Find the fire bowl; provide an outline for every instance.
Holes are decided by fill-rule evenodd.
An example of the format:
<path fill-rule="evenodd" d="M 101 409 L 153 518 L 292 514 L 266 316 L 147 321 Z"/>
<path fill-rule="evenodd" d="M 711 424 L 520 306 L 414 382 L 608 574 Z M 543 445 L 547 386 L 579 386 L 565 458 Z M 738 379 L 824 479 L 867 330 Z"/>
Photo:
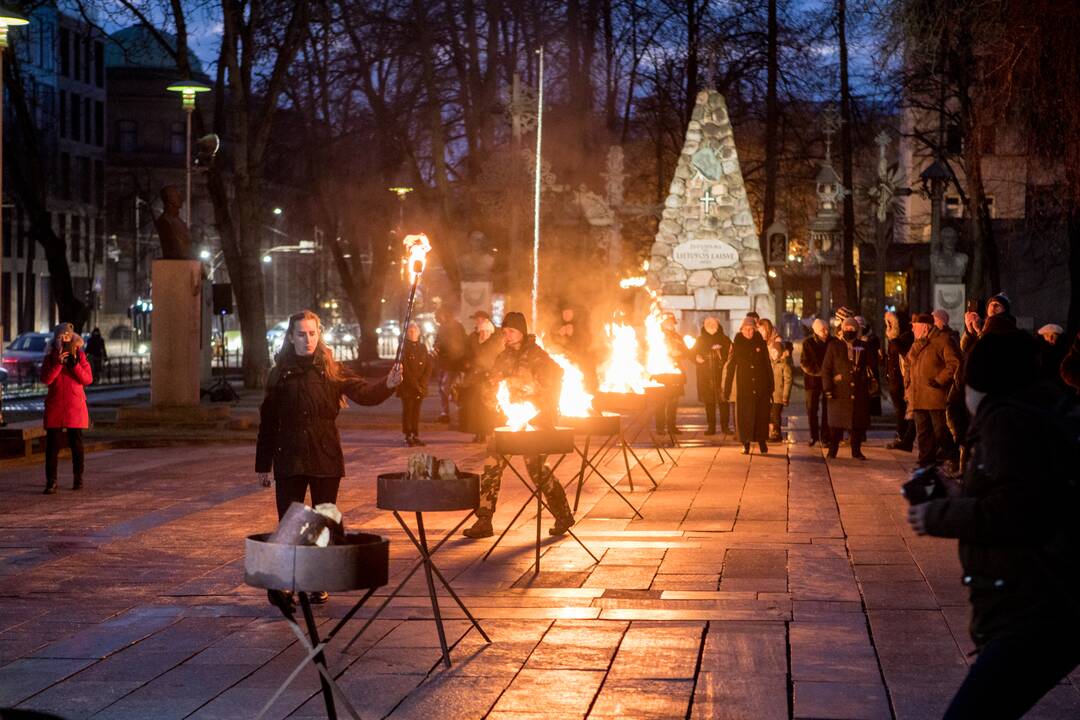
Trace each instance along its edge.
<path fill-rule="evenodd" d="M 377 507 L 381 509 L 411 512 L 429 512 L 475 510 L 479 502 L 479 475 L 475 473 L 460 473 L 456 479 L 448 480 L 427 478 L 411 479 L 403 472 L 377 475 Z"/>
<path fill-rule="evenodd" d="M 653 376 L 653 379 L 658 382 L 667 387 L 676 386 L 684 386 L 686 383 L 686 377 L 681 373 L 666 373 L 664 374 L 658 374 Z"/>
<path fill-rule="evenodd" d="M 603 411 L 607 411 L 630 414 L 642 411 L 647 407 L 648 401 L 646 394 L 600 392 L 594 398 L 594 406 Z"/>
<path fill-rule="evenodd" d="M 269 533 L 251 535 L 246 539 L 245 566 L 245 582 L 252 586 L 267 589 L 298 592 L 333 591 L 339 592 L 382 587 L 388 583 L 389 541 L 381 536 L 366 533 L 350 532 L 345 534 L 345 543 L 325 547 L 288 545 L 266 542 Z"/>
<path fill-rule="evenodd" d="M 654 404 L 667 401 L 674 395 L 682 394 L 684 387 L 683 385 L 664 385 L 655 387 L 647 387 L 645 395 L 649 402 Z"/>
<path fill-rule="evenodd" d="M 518 431 L 513 431 L 506 427 L 499 427 L 494 430 L 495 451 L 502 455 L 515 455 L 532 456 L 553 454 L 557 455 L 568 454 L 574 451 L 574 429 L 567 427 L 557 427 L 549 429 Z"/>
<path fill-rule="evenodd" d="M 619 434 L 621 427 L 621 416 L 616 413 L 604 413 L 598 416 L 580 417 L 570 417 L 564 416 L 560 418 L 560 424 L 571 428 L 580 433 L 591 435 L 609 436 Z"/>

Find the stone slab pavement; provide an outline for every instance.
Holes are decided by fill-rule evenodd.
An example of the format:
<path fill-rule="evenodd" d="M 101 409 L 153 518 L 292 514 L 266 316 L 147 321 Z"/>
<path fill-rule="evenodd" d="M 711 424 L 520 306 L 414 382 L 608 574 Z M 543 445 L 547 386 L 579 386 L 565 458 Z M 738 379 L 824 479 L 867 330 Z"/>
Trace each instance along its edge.
<path fill-rule="evenodd" d="M 641 519 L 596 477 L 583 487 L 576 530 L 598 563 L 571 539 L 543 539 L 540 573 L 533 573 L 534 510 L 529 505 L 487 562 L 480 558 L 493 542 L 450 538 L 434 559 L 494 641 L 486 645 L 445 593 L 440 598 L 454 663 L 444 668 L 422 572 L 349 649 L 343 645 L 375 607 L 370 602 L 329 647 L 327 660 L 345 692 L 364 718 L 528 719 L 535 718 L 911 719 L 938 718 L 970 662 L 966 604 L 954 542 L 916 537 L 907 529 L 899 490 L 912 458 L 884 449 L 884 438 L 871 438 L 865 464 L 843 456 L 830 462 L 803 442 L 773 446 L 767 455 L 742 456 L 735 442 L 703 442 L 700 416 L 684 408 L 684 446 L 672 451 L 676 465 L 649 451 L 641 458 L 659 484 L 654 489 L 634 462 L 632 491 L 621 454 L 609 456 L 600 468 L 641 511 Z M 87 490 L 74 494 L 64 467 L 60 495 L 42 496 L 42 467 L 21 463 L 0 464 L 0 706 L 50 711 L 66 719 L 252 718 L 303 657 L 301 646 L 260 591 L 243 584 L 244 537 L 275 527 L 272 492 L 258 485 L 253 475 L 253 446 L 249 444 L 94 451 L 87 459 Z M 379 601 L 411 565 L 417 554 L 390 514 L 375 507 L 375 475 L 404 469 L 408 452 L 392 430 L 348 429 L 343 434 L 348 473 L 339 500 L 347 525 L 390 537 L 392 579 Z M 269 709 L 271 718 L 325 718 L 317 677 L 309 666 Z M 484 450 L 450 431 L 427 433 L 431 453 L 453 458 L 465 469 L 480 469 Z M 1080 717 L 1080 674 L 1053 689 L 1030 718 Z M 519 482 L 507 476 L 495 526 L 503 529 L 527 497 Z M 348 612 L 358 595 L 335 595 L 315 613 L 324 629 Z M 460 513 L 427 514 L 428 534 L 440 535 L 463 518 Z M 574 472 L 567 460 L 558 473 L 568 483 Z"/>

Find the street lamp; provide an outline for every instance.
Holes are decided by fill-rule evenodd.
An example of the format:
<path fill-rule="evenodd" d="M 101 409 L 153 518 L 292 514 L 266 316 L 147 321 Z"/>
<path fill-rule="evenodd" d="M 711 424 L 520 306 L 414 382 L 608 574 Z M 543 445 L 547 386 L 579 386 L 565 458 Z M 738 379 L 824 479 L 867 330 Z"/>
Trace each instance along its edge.
<path fill-rule="evenodd" d="M 195 106 L 196 94 L 211 91 L 209 86 L 195 80 L 185 79 L 170 84 L 166 89 L 167 91 L 181 93 L 182 106 L 186 116 L 185 168 L 186 176 L 186 222 L 190 230 L 191 222 L 191 178 L 192 116 Z"/>
<path fill-rule="evenodd" d="M 398 185 L 389 187 L 388 190 L 396 194 L 399 201 L 399 213 L 398 232 L 399 236 L 403 230 L 404 205 L 406 197 L 409 193 L 413 192 L 415 188 L 407 186 L 403 183 L 399 183 Z"/>

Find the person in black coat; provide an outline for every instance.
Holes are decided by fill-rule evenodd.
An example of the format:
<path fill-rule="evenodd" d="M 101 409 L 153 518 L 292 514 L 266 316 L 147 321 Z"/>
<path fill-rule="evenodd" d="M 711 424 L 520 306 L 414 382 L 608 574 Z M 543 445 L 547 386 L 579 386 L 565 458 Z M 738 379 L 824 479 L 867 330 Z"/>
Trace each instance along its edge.
<path fill-rule="evenodd" d="M 884 385 L 888 392 L 896 414 L 895 422 L 896 438 L 887 444 L 887 448 L 911 452 L 914 446 L 915 430 L 913 421 L 907 417 L 907 402 L 905 396 L 904 376 L 907 354 L 914 342 L 914 337 L 906 316 L 892 312 L 885 312 L 885 326 L 886 344 L 881 354 L 881 362 Z"/>
<path fill-rule="evenodd" d="M 401 383 L 396 390 L 402 404 L 402 427 L 407 447 L 421 446 L 425 444 L 419 439 L 419 417 L 423 399 L 426 397 L 432 367 L 431 358 L 427 348 L 421 340 L 420 327 L 414 322 L 410 322 L 406 330 L 406 338 L 402 355 L 403 374 Z"/>
<path fill-rule="evenodd" d="M 312 505 L 336 502 L 340 481 L 344 474 L 344 461 L 336 419 L 346 397 L 359 404 L 377 405 L 389 398 L 402 379 L 402 366 L 396 365 L 384 380 L 369 382 L 350 373 L 334 360 L 332 353 L 322 340 L 322 327 L 318 316 L 307 310 L 290 316 L 286 338 L 268 378 L 265 397 L 260 408 L 260 422 L 256 450 L 256 471 L 264 486 L 269 487 L 271 470 L 276 484 L 276 501 L 279 519 L 293 502 L 303 502 L 310 486 Z"/>
<path fill-rule="evenodd" d="M 858 338 L 860 329 L 857 320 L 848 317 L 842 324 L 840 341 L 834 342 L 827 349 L 822 367 L 822 380 L 830 421 L 830 441 L 827 456 L 835 459 L 844 429 L 848 430 L 852 457 L 861 460 L 867 459 L 861 452 L 862 438 L 870 423 L 870 404 L 869 379 L 877 364 L 876 355 L 866 343 Z"/>
<path fill-rule="evenodd" d="M 827 444 L 829 440 L 829 423 L 827 405 L 824 401 L 821 374 L 821 368 L 827 347 L 834 339 L 830 337 L 827 323 L 819 318 L 813 321 L 811 334 L 803 340 L 800 358 L 800 365 L 804 375 L 805 400 L 810 432 L 810 438 L 808 445 L 812 447 L 820 441 Z"/>
<path fill-rule="evenodd" d="M 728 365 L 724 380 L 725 396 L 730 396 L 732 383 L 735 382 L 736 400 L 736 431 L 739 439 L 743 444 L 743 454 L 749 454 L 751 442 L 758 442 L 761 453 L 768 453 L 767 443 L 772 396 L 774 387 L 771 363 L 765 341 L 756 330 L 755 320 L 749 316 L 743 320 L 739 333 L 733 340 L 731 361 Z"/>
<path fill-rule="evenodd" d="M 718 320 L 712 316 L 704 320 L 702 330 L 692 350 L 692 355 L 696 364 L 698 398 L 705 406 L 707 425 L 706 435 L 714 435 L 717 431 L 717 407 L 719 407 L 721 432 L 726 435 L 730 433 L 729 403 L 723 392 L 723 371 L 731 352 L 732 342 L 723 331 Z"/>
<path fill-rule="evenodd" d="M 1037 351 L 1032 337 L 1020 330 L 983 336 L 974 346 L 967 363 L 965 398 L 972 416 L 966 441 L 971 450 L 962 485 L 948 497 L 910 506 L 907 520 L 917 534 L 958 539 L 964 584 L 969 588 L 972 610 L 969 630 L 978 654 L 944 716 L 948 720 L 964 718 L 1018 719 L 1080 663 L 1080 584 L 1075 568 L 1080 538 L 1076 529 L 1076 442 L 1064 420 L 1077 412 L 1074 397 L 1069 404 L 1059 387 L 1040 378 Z"/>

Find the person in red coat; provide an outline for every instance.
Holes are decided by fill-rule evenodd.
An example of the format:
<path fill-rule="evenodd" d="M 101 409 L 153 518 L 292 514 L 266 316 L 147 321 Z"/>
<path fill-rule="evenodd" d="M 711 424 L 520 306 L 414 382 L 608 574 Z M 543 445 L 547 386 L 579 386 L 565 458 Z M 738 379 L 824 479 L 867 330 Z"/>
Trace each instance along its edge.
<path fill-rule="evenodd" d="M 57 490 L 57 467 L 61 438 L 66 430 L 73 465 L 73 490 L 80 490 L 83 486 L 84 457 L 82 431 L 89 426 L 89 418 L 84 387 L 92 382 L 93 378 L 88 358 L 82 348 L 83 342 L 71 323 L 60 323 L 56 327 L 42 363 L 41 380 L 49 388 L 45 399 L 44 424 L 46 431 L 46 483 L 45 494 L 55 494 Z"/>

